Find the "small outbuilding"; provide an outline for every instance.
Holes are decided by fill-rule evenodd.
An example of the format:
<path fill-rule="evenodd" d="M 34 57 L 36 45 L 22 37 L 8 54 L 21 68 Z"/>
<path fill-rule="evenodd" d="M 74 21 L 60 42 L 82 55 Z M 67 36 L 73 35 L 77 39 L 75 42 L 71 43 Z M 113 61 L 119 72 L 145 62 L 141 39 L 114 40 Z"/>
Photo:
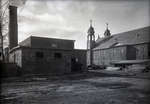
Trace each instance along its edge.
<path fill-rule="evenodd" d="M 17 66 L 19 66 L 22 73 L 25 74 L 62 74 L 74 72 L 79 72 L 86 71 L 86 50 L 84 50 L 74 49 L 74 40 L 58 39 L 51 38 L 47 38 L 31 36 L 30 37 L 21 42 L 20 43 L 18 46 L 11 49 L 9 55 L 9 62 L 12 62 L 17 64 Z"/>

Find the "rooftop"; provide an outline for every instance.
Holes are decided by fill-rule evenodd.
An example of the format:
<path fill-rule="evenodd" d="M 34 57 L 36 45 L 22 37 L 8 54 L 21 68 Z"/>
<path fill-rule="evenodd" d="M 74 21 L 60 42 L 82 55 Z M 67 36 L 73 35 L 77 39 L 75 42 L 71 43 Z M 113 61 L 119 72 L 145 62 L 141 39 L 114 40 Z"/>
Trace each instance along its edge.
<path fill-rule="evenodd" d="M 96 47 L 93 49 L 100 49 L 109 48 L 113 46 L 124 45 L 130 45 L 144 43 L 150 42 L 150 26 L 142 28 L 129 31 L 121 33 L 115 34 L 109 37 L 104 38 L 100 38 L 100 39 L 96 41 Z"/>

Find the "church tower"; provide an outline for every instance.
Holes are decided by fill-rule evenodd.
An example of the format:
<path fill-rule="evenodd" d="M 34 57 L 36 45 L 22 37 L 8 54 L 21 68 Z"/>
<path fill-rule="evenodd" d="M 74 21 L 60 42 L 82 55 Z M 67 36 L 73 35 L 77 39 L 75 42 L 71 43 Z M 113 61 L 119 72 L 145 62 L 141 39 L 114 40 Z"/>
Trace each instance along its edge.
<path fill-rule="evenodd" d="M 106 23 L 107 26 L 105 32 L 104 31 L 104 36 L 107 37 L 111 36 L 110 30 L 108 28 L 108 23 Z"/>
<path fill-rule="evenodd" d="M 92 26 L 92 20 L 90 20 L 90 26 L 87 33 L 88 33 L 87 38 L 87 44 L 88 58 L 88 62 L 89 60 L 88 64 L 91 65 L 93 65 L 93 54 L 92 49 L 94 48 L 95 42 L 95 37 L 94 32 L 95 34 L 94 28 Z"/>

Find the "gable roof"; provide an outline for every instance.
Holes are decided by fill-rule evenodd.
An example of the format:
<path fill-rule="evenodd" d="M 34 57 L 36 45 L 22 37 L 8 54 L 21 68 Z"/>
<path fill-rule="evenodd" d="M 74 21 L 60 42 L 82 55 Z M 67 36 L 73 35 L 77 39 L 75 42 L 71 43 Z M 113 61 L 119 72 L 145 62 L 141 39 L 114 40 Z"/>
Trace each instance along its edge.
<path fill-rule="evenodd" d="M 113 46 L 113 47 L 117 46 L 126 45 L 130 45 L 144 43 L 150 42 L 150 26 L 146 27 L 130 31 L 116 34 L 113 35 L 108 38 L 104 38 L 96 42 L 96 47 L 93 49 L 100 49 L 109 48 Z"/>

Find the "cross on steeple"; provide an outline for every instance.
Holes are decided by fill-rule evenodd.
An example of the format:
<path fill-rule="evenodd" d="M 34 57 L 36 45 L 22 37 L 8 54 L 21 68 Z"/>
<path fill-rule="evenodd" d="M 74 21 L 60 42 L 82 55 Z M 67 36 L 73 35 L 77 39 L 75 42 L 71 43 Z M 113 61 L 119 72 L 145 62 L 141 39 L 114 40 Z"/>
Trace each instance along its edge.
<path fill-rule="evenodd" d="M 106 26 L 108 30 L 108 23 L 106 23 Z"/>
<path fill-rule="evenodd" d="M 92 20 L 90 20 L 90 26 L 92 26 Z"/>
<path fill-rule="evenodd" d="M 106 23 L 106 29 L 104 33 L 104 36 L 107 37 L 111 35 L 110 30 L 108 28 L 108 23 Z"/>

